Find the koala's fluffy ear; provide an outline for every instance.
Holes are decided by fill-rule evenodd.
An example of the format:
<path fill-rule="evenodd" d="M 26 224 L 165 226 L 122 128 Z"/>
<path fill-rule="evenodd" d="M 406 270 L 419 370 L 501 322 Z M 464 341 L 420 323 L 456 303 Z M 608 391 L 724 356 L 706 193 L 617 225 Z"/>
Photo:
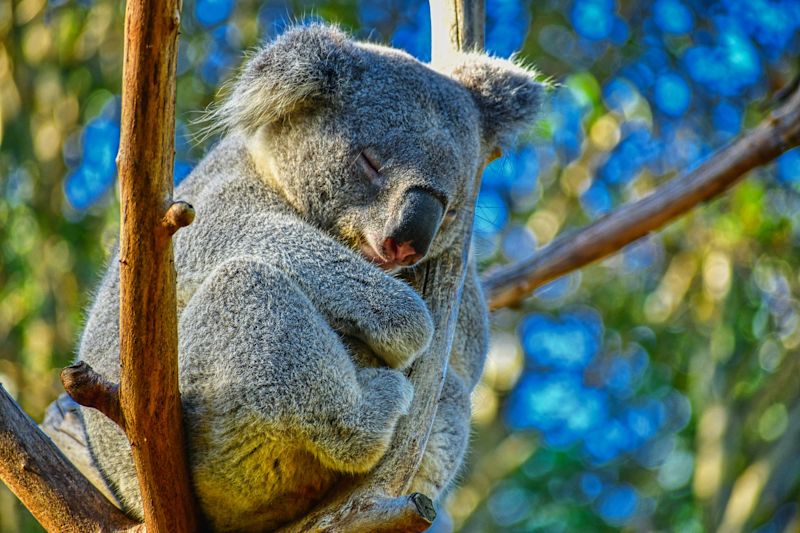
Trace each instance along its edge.
<path fill-rule="evenodd" d="M 481 116 L 481 126 L 484 140 L 488 145 L 503 146 L 512 142 L 516 136 L 532 125 L 540 110 L 547 87 L 546 83 L 536 80 L 537 73 L 516 64 L 511 60 L 500 59 L 479 53 L 463 53 L 450 71 L 451 76 L 464 85 L 473 96 Z"/>
<path fill-rule="evenodd" d="M 321 24 L 292 27 L 279 37 L 252 54 L 238 77 L 233 83 L 231 93 L 211 114 L 208 121 L 215 122 L 215 128 L 253 132 L 259 127 L 287 117 L 292 113 L 301 109 L 308 109 L 334 101 L 341 92 L 342 85 L 352 77 L 352 69 L 358 64 L 357 55 L 353 53 L 353 44 L 344 32 L 335 27 Z"/>

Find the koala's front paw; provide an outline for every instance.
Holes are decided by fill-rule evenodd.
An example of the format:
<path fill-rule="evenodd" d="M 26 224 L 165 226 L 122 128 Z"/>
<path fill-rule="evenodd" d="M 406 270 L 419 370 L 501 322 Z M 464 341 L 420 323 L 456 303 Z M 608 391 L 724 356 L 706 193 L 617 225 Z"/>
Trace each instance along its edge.
<path fill-rule="evenodd" d="M 392 368 L 404 369 L 411 365 L 418 355 L 429 346 L 434 332 L 434 324 L 427 306 L 420 296 L 408 287 L 403 286 L 404 290 L 400 291 L 387 301 L 377 320 L 364 339 L 374 352 L 378 355 Z"/>

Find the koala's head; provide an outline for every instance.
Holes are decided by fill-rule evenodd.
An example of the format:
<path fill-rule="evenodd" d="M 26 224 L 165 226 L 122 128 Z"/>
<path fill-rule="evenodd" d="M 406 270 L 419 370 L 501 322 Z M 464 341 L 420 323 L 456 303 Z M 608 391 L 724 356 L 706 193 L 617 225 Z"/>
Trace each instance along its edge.
<path fill-rule="evenodd" d="M 530 72 L 508 61 L 477 54 L 463 54 L 461 61 L 446 72 L 436 71 L 403 52 L 388 47 L 354 42 L 338 29 L 324 25 L 294 27 L 250 57 L 229 96 L 214 112 L 214 119 L 224 127 L 246 135 L 248 148 L 264 178 L 307 220 L 334 235 L 389 271 L 441 253 L 455 239 L 458 215 L 471 193 L 475 176 L 490 155 L 532 122 L 542 101 L 543 87 Z"/>

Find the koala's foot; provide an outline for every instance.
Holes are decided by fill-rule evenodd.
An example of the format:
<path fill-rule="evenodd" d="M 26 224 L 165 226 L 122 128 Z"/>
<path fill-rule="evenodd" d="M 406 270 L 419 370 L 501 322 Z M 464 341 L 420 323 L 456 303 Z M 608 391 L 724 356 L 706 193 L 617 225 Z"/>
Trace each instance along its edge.
<path fill-rule="evenodd" d="M 413 397 L 413 387 L 406 377 L 398 371 L 384 368 L 367 368 L 358 370 L 358 381 L 362 391 L 361 399 L 355 413 L 350 413 L 338 423 L 332 426 L 331 435 L 318 435 L 315 443 L 320 460 L 329 467 L 341 471 L 355 473 L 366 472 L 373 468 L 386 452 L 390 444 L 399 418 L 407 414 Z"/>
<path fill-rule="evenodd" d="M 414 392 L 413 387 L 407 377 L 399 371 L 382 368 L 364 368 L 358 370 L 358 380 L 363 392 L 362 407 L 363 405 L 362 419 L 364 426 L 379 432 L 388 433 L 390 438 L 399 417 L 407 414 L 413 399 Z"/>

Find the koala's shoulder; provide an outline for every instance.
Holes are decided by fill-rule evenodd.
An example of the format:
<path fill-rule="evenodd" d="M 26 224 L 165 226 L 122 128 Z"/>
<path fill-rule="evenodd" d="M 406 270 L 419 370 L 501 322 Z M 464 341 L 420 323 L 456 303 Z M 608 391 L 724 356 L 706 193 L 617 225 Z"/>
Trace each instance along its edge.
<path fill-rule="evenodd" d="M 235 133 L 225 137 L 213 146 L 187 177 L 178 186 L 175 191 L 175 197 L 189 202 L 196 201 L 212 194 L 227 182 L 245 177 L 253 177 L 257 175 L 254 163 L 248 153 L 243 138 Z"/>

